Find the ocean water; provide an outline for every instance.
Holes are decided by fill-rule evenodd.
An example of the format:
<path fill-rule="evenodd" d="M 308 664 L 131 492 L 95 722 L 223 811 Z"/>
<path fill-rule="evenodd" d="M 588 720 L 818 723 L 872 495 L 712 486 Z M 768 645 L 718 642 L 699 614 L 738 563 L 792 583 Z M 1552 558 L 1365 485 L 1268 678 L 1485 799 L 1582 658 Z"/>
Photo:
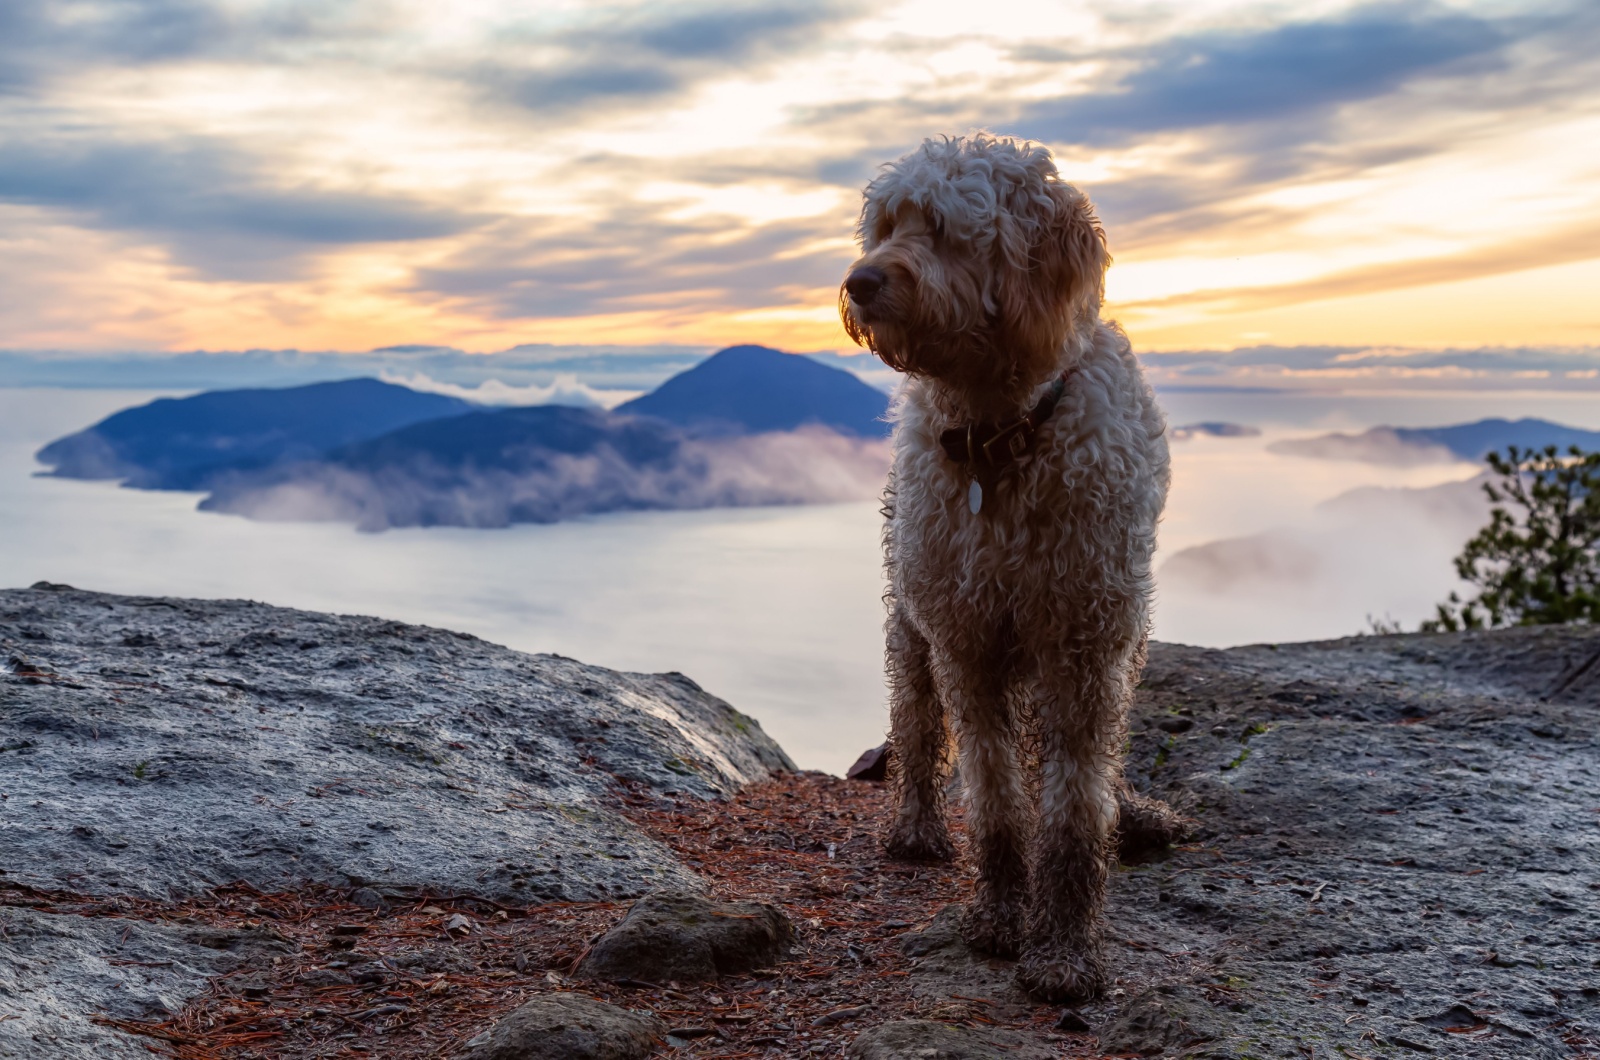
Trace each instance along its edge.
<path fill-rule="evenodd" d="M 785 508 L 625 514 L 494 531 L 433 529 L 361 534 L 337 524 L 260 523 L 194 511 L 198 497 L 36 477 L 32 453 L 43 443 L 156 395 L 150 392 L 0 388 L 0 586 L 22 586 L 42 579 L 111 592 L 254 599 L 277 605 L 375 615 L 463 630 L 525 651 L 552 652 L 627 671 L 681 671 L 759 720 L 802 766 L 841 772 L 862 749 L 880 742 L 886 723 L 881 662 L 882 579 L 876 502 Z M 1401 469 L 1277 456 L 1265 448 L 1274 439 L 1377 424 L 1432 425 L 1496 416 L 1534 415 L 1600 429 L 1600 399 L 1546 395 L 1341 397 L 1324 395 L 1164 394 L 1173 424 L 1220 419 L 1258 426 L 1263 436 L 1240 439 L 1197 438 L 1174 444 L 1174 483 L 1161 538 L 1162 557 L 1222 539 L 1291 531 L 1317 561 L 1286 579 L 1239 577 L 1222 584 L 1163 578 L 1158 587 L 1156 638 L 1214 645 L 1334 637 L 1359 632 L 1370 614 L 1414 624 L 1455 584 L 1448 560 L 1460 543 L 1460 529 L 1399 521 L 1392 536 L 1380 509 L 1363 528 L 1325 527 L 1320 504 L 1357 487 L 1419 488 L 1470 478 L 1478 469 L 1461 463 Z"/>

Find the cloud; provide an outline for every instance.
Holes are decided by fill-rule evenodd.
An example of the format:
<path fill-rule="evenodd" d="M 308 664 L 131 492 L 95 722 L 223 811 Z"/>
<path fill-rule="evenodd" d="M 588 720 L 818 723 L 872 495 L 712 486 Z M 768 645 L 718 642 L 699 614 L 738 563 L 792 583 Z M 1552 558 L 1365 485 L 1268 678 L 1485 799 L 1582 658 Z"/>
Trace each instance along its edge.
<path fill-rule="evenodd" d="M 543 60 L 519 65 L 505 60 L 478 66 L 472 76 L 494 97 L 534 111 L 545 117 L 609 106 L 654 103 L 686 91 L 697 82 L 734 72 L 747 77 L 753 64 L 793 55 L 848 20 L 839 4 L 779 2 L 729 7 L 700 6 L 686 10 L 660 6 L 604 10 L 585 25 L 558 30 L 527 27 L 506 33 L 507 39 L 550 55 Z"/>
<path fill-rule="evenodd" d="M 511 385 L 492 378 L 470 386 L 439 381 L 422 372 L 407 374 L 385 371 L 379 374 L 383 381 L 398 384 L 418 391 L 442 394 L 489 406 L 515 406 L 560 405 L 579 407 L 609 409 L 641 395 L 644 391 L 596 388 L 580 381 L 575 373 L 558 373 L 549 385 Z"/>
<path fill-rule="evenodd" d="M 1417 349 L 1409 347 L 1309 346 L 1251 346 L 1231 351 L 1199 350 L 1140 353 L 1140 358 L 1155 386 L 1169 391 L 1235 389 L 1361 390 L 1393 388 L 1498 391 L 1509 390 L 1600 391 L 1600 347 L 1504 347 Z"/>
<path fill-rule="evenodd" d="M 597 404 L 608 406 L 626 400 L 612 395 L 642 392 L 695 365 L 712 351 L 704 347 L 663 346 L 561 346 L 530 344 L 490 354 L 470 354 L 446 347 L 426 346 L 389 347 L 363 353 L 287 350 L 216 351 L 175 353 L 130 352 L 87 355 L 80 353 L 0 349 L 0 376 L 10 386 L 111 387 L 192 390 L 301 385 L 362 375 L 425 377 L 440 386 L 459 386 L 467 399 L 503 387 L 507 392 L 560 393 L 562 376 L 574 377 L 593 392 Z"/>
<path fill-rule="evenodd" d="M 248 8 L 207 0 L 6 0 L 0 7 L 0 94 L 34 91 L 44 83 L 76 77 L 89 69 L 109 66 L 142 67 L 204 59 L 242 60 L 275 57 L 286 47 L 326 48 L 330 43 L 371 39 L 385 24 L 384 4 L 363 0 L 332 5 L 306 0 L 281 0 Z"/>
<path fill-rule="evenodd" d="M 1431 614 L 1433 605 L 1461 587 L 1450 560 L 1487 518 L 1488 503 L 1481 490 L 1481 478 L 1422 488 L 1359 487 L 1323 503 L 1303 520 L 1248 536 L 1222 539 L 1174 552 L 1159 568 L 1161 636 L 1181 641 L 1209 634 L 1215 641 L 1218 628 L 1238 627 L 1230 636 L 1284 640 L 1327 635 L 1328 623 L 1343 618 L 1350 633 L 1361 631 L 1364 616 L 1388 613 L 1410 625 Z M 1282 607 L 1287 592 L 1300 604 L 1295 609 Z"/>
<path fill-rule="evenodd" d="M 1284 439 L 1268 444 L 1268 451 L 1284 455 L 1299 456 L 1316 459 L 1354 461 L 1396 467 L 1408 467 L 1432 464 L 1461 462 L 1461 458 L 1442 445 L 1419 444 L 1397 433 L 1393 428 L 1377 427 L 1358 434 L 1337 432 L 1308 438 Z"/>
<path fill-rule="evenodd" d="M 1495 18 L 1479 18 L 1413 3 L 1362 6 L 1330 18 L 1246 30 L 1217 28 L 1095 54 L 1076 49 L 1059 61 L 1105 63 L 1106 80 L 1083 92 L 1027 104 L 1000 126 L 1049 142 L 1084 148 L 1136 151 L 1159 144 L 1161 164 L 1123 168 L 1087 185 L 1112 235 L 1114 251 L 1160 247 L 1169 251 L 1200 240 L 1236 245 L 1318 219 L 1319 208 L 1263 202 L 1261 193 L 1298 185 L 1358 180 L 1467 146 L 1490 131 L 1535 125 L 1590 94 L 1600 36 L 1600 17 L 1577 6 Z"/>
<path fill-rule="evenodd" d="M 612 407 L 625 395 L 652 389 L 669 377 L 692 367 L 712 351 L 709 347 L 528 345 L 487 354 L 471 354 L 443 347 L 398 347 L 355 353 L 268 350 L 168 353 L 79 354 L 0 349 L 0 375 L 12 386 L 123 386 L 180 390 L 294 385 L 368 374 L 489 404 L 581 403 L 586 394 L 597 406 Z M 1160 390 L 1283 390 L 1419 388 L 1600 392 L 1600 347 L 1497 347 L 1441 349 L 1347 346 L 1258 346 L 1229 351 L 1205 350 L 1140 352 L 1147 374 Z M 871 385 L 892 392 L 902 378 L 867 353 L 811 353 L 819 362 L 851 372 Z"/>
<path fill-rule="evenodd" d="M 334 459 L 282 467 L 225 483 L 200 505 L 203 510 L 226 512 L 264 521 L 340 521 L 370 532 L 400 527 L 441 525 L 492 528 L 521 523 L 549 523 L 601 512 L 832 503 L 876 499 L 881 493 L 891 457 L 888 440 L 847 438 L 823 427 L 726 439 L 681 439 L 672 434 L 662 450 L 645 459 L 631 457 L 610 442 L 579 452 L 560 452 L 531 443 L 508 447 L 500 456 L 502 466 L 482 466 L 472 461 L 451 461 L 448 454 L 380 455 L 364 462 Z"/>
<path fill-rule="evenodd" d="M 76 63 L 94 61 L 141 64 L 191 56 L 213 45 L 225 28 L 225 20 L 215 6 L 194 0 L 153 0 L 147 3 L 119 2 L 53 2 L 49 0 L 9 0 L 0 6 L 0 91 L 22 89 L 63 65 L 64 60 Z"/>
<path fill-rule="evenodd" d="M 1266 308 L 1478 278 L 1593 259 L 1600 255 L 1600 221 L 1543 233 L 1451 254 L 1378 263 L 1326 274 L 1310 280 L 1284 284 L 1195 290 L 1163 298 L 1120 303 L 1124 309 L 1203 304 L 1223 306 L 1231 310 Z"/>
<path fill-rule="evenodd" d="M 1298 116 L 1390 93 L 1412 79 L 1472 60 L 1487 60 L 1506 43 L 1506 34 L 1492 22 L 1458 14 L 1429 11 L 1410 4 L 1364 6 L 1335 19 L 1287 24 L 1253 31 L 1217 30 L 1163 41 L 1123 57 L 1135 67 L 1114 89 L 1069 96 L 1028 106 L 1013 125 L 1030 136 L 1055 142 L 1116 142 L 1134 135 L 1226 124 L 1255 123 Z"/>
<path fill-rule="evenodd" d="M 1592 100 L 1600 18 L 1588 5 L 1534 11 L 1397 2 L 1320 9 L 1287 24 L 1256 7 L 1198 14 L 1104 11 L 1021 32 L 1003 17 L 970 33 L 899 9 L 779 1 L 523 5 L 495 2 L 454 11 L 404 0 L 0 0 L 0 203 L 20 204 L 0 267 L 8 283 L 55 289 L 53 311 L 0 310 L 15 342 L 64 343 L 93 293 L 92 342 L 148 335 L 152 344 L 370 345 L 413 338 L 489 347 L 539 337 L 763 341 L 816 347 L 843 341 L 825 303 L 847 261 L 855 188 L 927 135 L 989 125 L 1047 139 L 1097 202 L 1121 260 L 1179 265 L 1304 249 L 1341 264 L 1453 244 L 1429 239 L 1451 220 L 1383 217 L 1408 180 L 1471 185 L 1474 162 L 1535 129 L 1552 133 L 1530 151 L 1520 203 L 1565 201 L 1582 178 L 1536 161 L 1577 140 Z M 1146 304 L 1148 319 L 1203 322 L 1258 307 L 1455 279 L 1503 266 L 1503 245 L 1478 254 L 1264 288 L 1192 291 L 1241 269 L 1148 270 L 1177 301 Z M 1526 232 L 1516 260 L 1579 252 L 1595 211 L 1581 202 L 1570 213 L 1571 236 L 1539 244 L 1549 211 L 1508 211 L 1499 239 Z M 68 226 L 105 237 L 74 242 L 84 267 L 38 280 Z M 194 281 L 305 281 L 253 288 L 193 287 Z M 1333 234 L 1326 218 L 1343 210 L 1352 220 Z"/>
<path fill-rule="evenodd" d="M 537 316 L 562 317 L 652 308 L 683 312 L 762 307 L 793 301 L 795 291 L 835 286 L 853 254 L 847 248 L 831 246 L 797 253 L 795 249 L 848 231 L 848 221 L 832 218 L 750 225 L 731 217 L 675 217 L 677 206 L 621 202 L 608 204 L 602 217 L 575 226 L 554 218 L 506 221 L 484 230 L 439 264 L 417 270 L 415 290 L 464 299 L 482 311 L 506 318 Z"/>
<path fill-rule="evenodd" d="M 463 211 L 373 190 L 274 185 L 271 178 L 275 163 L 223 141 L 193 137 L 156 141 L 121 140 L 100 130 L 72 136 L 28 138 L 13 135 L 0 142 L 0 200 L 66 211 L 102 229 L 136 232 L 169 247 L 181 261 L 215 278 L 276 279 L 293 272 L 298 258 L 320 247 L 427 239 L 458 233 L 479 223 L 481 219 Z"/>

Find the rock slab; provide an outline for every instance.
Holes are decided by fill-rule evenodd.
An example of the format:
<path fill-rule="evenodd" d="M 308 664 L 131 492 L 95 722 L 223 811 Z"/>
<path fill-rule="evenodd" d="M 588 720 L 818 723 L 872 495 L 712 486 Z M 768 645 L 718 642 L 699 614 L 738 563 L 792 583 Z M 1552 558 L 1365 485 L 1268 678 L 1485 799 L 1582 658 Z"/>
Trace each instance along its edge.
<path fill-rule="evenodd" d="M 497 1023 L 493 1028 L 468 1042 L 457 1060 L 644 1060 L 667 1029 L 658 1019 L 573 993 L 558 993 L 530 1000 Z"/>
<path fill-rule="evenodd" d="M 369 889 L 368 901 L 429 890 L 520 904 L 551 900 L 606 900 L 694 882 L 694 873 L 609 807 L 619 782 L 654 792 L 714 798 L 793 766 L 758 724 L 680 675 L 624 674 L 550 655 L 526 655 L 458 633 L 369 618 L 310 613 L 246 602 L 117 596 L 42 585 L 0 595 L 0 785 L 0 881 L 54 890 L 173 899 L 241 880 L 269 892 L 312 883 Z"/>
<path fill-rule="evenodd" d="M 1299 1060 L 1307 1055 L 1448 1056 L 1465 1060 L 1526 1060 L 1592 1054 L 1600 1044 L 1600 889 L 1600 631 L 1575 627 L 1432 635 L 1369 636 L 1324 643 L 1252 646 L 1221 651 L 1154 645 L 1130 725 L 1129 775 L 1146 791 L 1187 807 L 1201 823 L 1198 841 L 1113 874 L 1108 902 L 1115 990 L 1085 1012 L 1106 1054 L 1264 1060 Z"/>
<path fill-rule="evenodd" d="M 290 945 L 268 931 L 250 933 L 178 926 L 119 918 L 93 918 L 45 913 L 23 908 L 0 907 L 0 1058 L 22 1060 L 150 1060 L 146 1039 L 131 1037 L 92 1020 L 92 1016 L 134 1021 L 169 1018 L 214 977 L 237 969 L 248 962 L 266 960 L 292 951 Z"/>
<path fill-rule="evenodd" d="M 586 976 L 613 981 L 629 979 L 654 983 L 701 981 L 769 966 L 784 955 L 793 941 L 793 928 L 782 910 L 769 904 L 750 902 L 718 903 L 691 892 L 677 891 L 651 895 L 636 901 L 621 921 L 594 944 L 578 969 Z"/>

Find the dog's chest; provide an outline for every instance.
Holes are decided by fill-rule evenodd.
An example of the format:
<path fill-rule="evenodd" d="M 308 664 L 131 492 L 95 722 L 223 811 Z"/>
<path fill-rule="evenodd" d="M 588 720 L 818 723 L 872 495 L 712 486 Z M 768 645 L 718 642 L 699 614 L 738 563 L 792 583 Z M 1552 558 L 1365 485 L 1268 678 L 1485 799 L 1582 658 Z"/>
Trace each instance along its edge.
<path fill-rule="evenodd" d="M 918 588 L 920 594 L 979 596 L 1000 592 L 1010 596 L 1037 586 L 1037 572 L 1046 569 L 1063 570 L 1077 565 L 1078 541 L 1069 483 L 1034 461 L 980 485 L 982 504 L 972 504 L 974 478 L 948 462 L 928 461 L 917 489 L 897 496 L 891 531 L 892 563 L 904 589 Z"/>
<path fill-rule="evenodd" d="M 1110 582 L 1137 580 L 1147 570 L 1165 490 L 1168 467 L 1162 421 L 1147 392 L 1103 365 L 1079 374 L 1102 379 L 1098 385 L 1069 390 L 1029 451 L 990 480 L 980 480 L 981 499 L 973 496 L 974 469 L 947 454 L 939 439 L 948 422 L 914 392 L 907 398 L 896 439 L 888 544 L 890 573 L 896 595 L 916 607 L 946 605 L 980 614 L 1021 604 L 1028 598 L 1104 588 Z"/>

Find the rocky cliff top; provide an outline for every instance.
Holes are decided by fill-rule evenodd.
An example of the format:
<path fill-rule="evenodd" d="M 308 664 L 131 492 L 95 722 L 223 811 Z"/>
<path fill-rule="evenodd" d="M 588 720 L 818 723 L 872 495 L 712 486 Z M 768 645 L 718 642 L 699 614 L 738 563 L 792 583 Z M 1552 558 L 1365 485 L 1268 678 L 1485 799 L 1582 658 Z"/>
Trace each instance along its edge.
<path fill-rule="evenodd" d="M 16 829 L 19 784 L 31 786 L 28 841 L 1 837 L 0 864 L 52 888 L 0 883 L 0 1057 L 148 1057 L 144 1043 L 188 1057 L 535 1056 L 538 1037 L 576 1012 L 623 1043 L 606 1056 L 1100 1057 L 1572 1059 L 1600 1054 L 1600 746 L 1600 631 L 1574 628 L 1384 637 L 1215 651 L 1155 644 L 1132 719 L 1127 770 L 1139 786 L 1186 806 L 1201 824 L 1193 842 L 1125 866 L 1114 875 L 1108 907 L 1115 986 L 1104 999 L 1070 1010 L 1034 1005 L 1011 985 L 1009 965 L 970 953 L 953 926 L 971 883 L 967 868 L 884 861 L 875 836 L 887 803 L 883 786 L 780 771 L 781 753 L 756 734 L 742 742 L 736 714 L 672 678 L 638 678 L 522 655 L 436 631 L 233 604 L 153 602 L 38 589 L 4 595 L 4 637 L 35 661 L 0 680 L 0 716 L 8 748 L 22 719 L 94 718 L 60 730 L 34 722 L 27 747 L 0 752 L 0 833 Z M 160 874 L 162 858 L 106 843 L 107 830 L 53 837 L 41 830 L 83 820 L 89 795 L 108 805 L 135 785 L 99 779 L 124 759 L 97 751 L 100 741 L 158 740 L 181 755 L 193 731 L 214 745 L 206 769 L 254 756 L 256 724 L 304 734 L 295 745 L 362 766 L 358 793 L 294 796 L 344 773 L 285 757 L 287 812 L 242 818 L 191 769 L 162 780 L 235 826 L 279 837 L 326 831 L 339 857 L 301 854 L 338 887 L 198 886 L 169 898 L 114 872 L 119 862 Z M 716 899 L 773 903 L 789 915 L 795 938 L 783 957 L 702 984 L 584 973 L 591 942 L 626 912 L 606 897 L 688 880 Z M 573 711 L 597 698 L 569 686 L 588 680 L 617 700 L 623 684 L 680 721 L 652 725 L 615 714 L 600 751 L 566 734 L 517 760 L 517 699 L 498 673 Z M 297 685 L 308 719 L 266 694 L 299 644 L 277 646 L 273 664 L 249 662 L 250 630 L 327 622 L 328 663 Z M 448 893 L 352 886 L 373 852 L 478 891 Z M 425 763 L 356 737 L 315 736 L 351 715 L 457 754 Z M 560 849 L 559 879 L 585 902 L 552 901 L 497 869 Z M 155 647 L 116 646 L 134 609 L 172 625 L 145 675 L 103 673 Z M 611 732 L 691 768 L 629 773 Z M 253 860 L 180 836 L 215 881 Z M 600 831 L 507 831 L 538 828 L 568 805 Z M 705 724 L 728 764 L 698 754 L 678 725 Z M 228 772 L 239 803 L 277 773 Z M 328 816 L 301 827 L 299 806 L 328 802 L 352 809 Z M 372 656 L 362 679 L 341 677 L 340 653 Z M 429 730 L 490 702 L 505 713 Z M 194 704 L 156 726 L 166 697 Z M 389 821 L 404 840 L 391 842 L 367 820 Z M 131 696 L 113 679 L 157 685 Z M 407 845 L 433 853 L 403 862 Z M 74 850 L 86 875 L 69 877 Z"/>

